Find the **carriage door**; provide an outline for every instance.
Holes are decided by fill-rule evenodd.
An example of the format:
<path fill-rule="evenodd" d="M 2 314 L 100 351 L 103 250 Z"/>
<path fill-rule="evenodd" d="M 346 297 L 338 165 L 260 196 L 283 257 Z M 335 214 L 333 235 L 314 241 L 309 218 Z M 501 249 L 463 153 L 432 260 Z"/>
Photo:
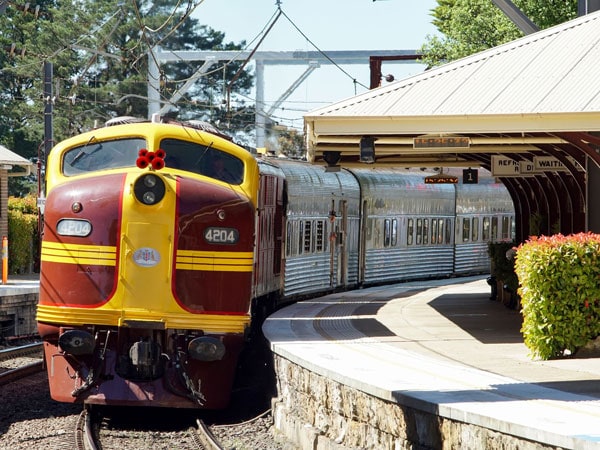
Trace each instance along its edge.
<path fill-rule="evenodd" d="M 338 210 L 335 209 L 335 200 L 331 201 L 331 209 L 329 217 L 331 226 L 330 241 L 330 287 L 345 286 L 347 279 L 347 273 L 348 257 L 346 249 L 346 243 L 348 227 L 347 206 L 347 200 L 338 200 Z"/>

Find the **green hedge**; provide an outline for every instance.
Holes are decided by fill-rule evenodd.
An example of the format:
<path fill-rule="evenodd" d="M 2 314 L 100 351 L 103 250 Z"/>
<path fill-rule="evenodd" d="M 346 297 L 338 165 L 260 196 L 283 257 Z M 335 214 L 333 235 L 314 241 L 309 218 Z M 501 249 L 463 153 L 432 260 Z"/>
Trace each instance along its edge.
<path fill-rule="evenodd" d="M 36 197 L 30 195 L 21 198 L 13 197 L 9 197 L 8 202 L 8 255 L 9 273 L 11 274 L 36 272 L 39 267 L 38 211 L 36 201 Z"/>
<path fill-rule="evenodd" d="M 522 331 L 525 343 L 534 357 L 545 359 L 557 358 L 574 354 L 579 348 L 600 335 L 600 242 L 600 234 L 580 233 L 567 236 L 561 235 L 534 237 L 517 247 L 515 269 L 518 277 L 523 316 Z"/>

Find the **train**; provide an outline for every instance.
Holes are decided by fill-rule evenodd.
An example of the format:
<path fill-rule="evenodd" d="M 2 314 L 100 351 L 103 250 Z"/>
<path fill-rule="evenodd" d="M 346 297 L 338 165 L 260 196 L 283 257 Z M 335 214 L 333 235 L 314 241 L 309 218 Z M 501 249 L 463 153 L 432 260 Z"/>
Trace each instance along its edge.
<path fill-rule="evenodd" d="M 284 304 L 327 293 L 414 279 L 446 277 L 489 272 L 488 242 L 513 239 L 514 205 L 503 184 L 483 175 L 477 184 L 424 183 L 426 173 L 417 169 L 343 168 L 332 171 L 307 162 L 254 153 L 203 121 L 178 122 L 163 118 L 149 120 L 117 118 L 100 127 L 57 143 L 48 154 L 45 174 L 39 299 L 36 318 L 42 340 L 51 397 L 56 401 L 89 405 L 141 406 L 217 410 L 228 406 L 242 351 L 268 314 Z"/>

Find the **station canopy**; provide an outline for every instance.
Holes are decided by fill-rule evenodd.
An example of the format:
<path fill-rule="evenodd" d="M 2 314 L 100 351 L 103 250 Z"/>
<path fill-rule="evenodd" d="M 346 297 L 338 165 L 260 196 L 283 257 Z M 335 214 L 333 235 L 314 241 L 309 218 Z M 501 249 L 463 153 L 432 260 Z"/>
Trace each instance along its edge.
<path fill-rule="evenodd" d="M 509 169 L 521 175 L 546 169 L 537 167 L 538 161 L 558 160 L 558 165 L 575 175 L 584 169 L 589 157 L 600 166 L 600 79 L 597 68 L 600 61 L 600 12 L 595 12 L 505 44 L 429 70 L 415 76 L 394 82 L 308 113 L 304 117 L 309 160 L 319 164 L 347 167 L 366 164 L 406 167 L 461 167 L 480 166 L 493 171 L 494 162 L 510 159 L 515 166 Z"/>

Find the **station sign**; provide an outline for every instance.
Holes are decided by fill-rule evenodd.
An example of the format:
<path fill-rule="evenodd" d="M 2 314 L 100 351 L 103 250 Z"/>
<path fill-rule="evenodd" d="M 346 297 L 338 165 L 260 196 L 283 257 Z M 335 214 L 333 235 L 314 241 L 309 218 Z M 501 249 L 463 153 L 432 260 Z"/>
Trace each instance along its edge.
<path fill-rule="evenodd" d="M 453 149 L 466 148 L 470 148 L 470 140 L 468 137 L 456 136 L 421 136 L 413 138 L 413 149 L 451 148 Z"/>
<path fill-rule="evenodd" d="M 424 183 L 427 184 L 454 184 L 458 183 L 458 177 L 450 175 L 438 174 L 434 175 L 428 176 L 424 178 Z"/>
<path fill-rule="evenodd" d="M 478 171 L 475 169 L 468 168 L 470 169 L 464 169 L 463 172 L 463 184 L 477 184 L 478 182 Z"/>
<path fill-rule="evenodd" d="M 560 161 L 558 159 L 551 156 L 536 156 L 532 159 L 534 164 L 536 172 L 553 171 L 559 171 L 561 172 L 568 171 L 567 167 Z M 575 165 L 578 166 L 578 164 Z"/>
<path fill-rule="evenodd" d="M 531 176 L 545 172 L 551 171 L 556 172 L 562 172 L 569 170 L 561 161 L 554 157 L 550 156 L 537 156 L 533 157 L 533 161 L 516 161 L 511 158 L 498 155 L 492 155 L 491 160 L 491 167 L 492 175 L 498 177 L 518 177 Z M 584 169 L 574 160 L 570 156 L 568 158 L 579 171 Z"/>
<path fill-rule="evenodd" d="M 505 157 L 500 155 L 492 155 L 491 160 L 491 171 L 493 176 L 498 177 L 511 177 L 534 176 L 534 163 L 527 161 L 517 161 L 509 157 Z"/>

